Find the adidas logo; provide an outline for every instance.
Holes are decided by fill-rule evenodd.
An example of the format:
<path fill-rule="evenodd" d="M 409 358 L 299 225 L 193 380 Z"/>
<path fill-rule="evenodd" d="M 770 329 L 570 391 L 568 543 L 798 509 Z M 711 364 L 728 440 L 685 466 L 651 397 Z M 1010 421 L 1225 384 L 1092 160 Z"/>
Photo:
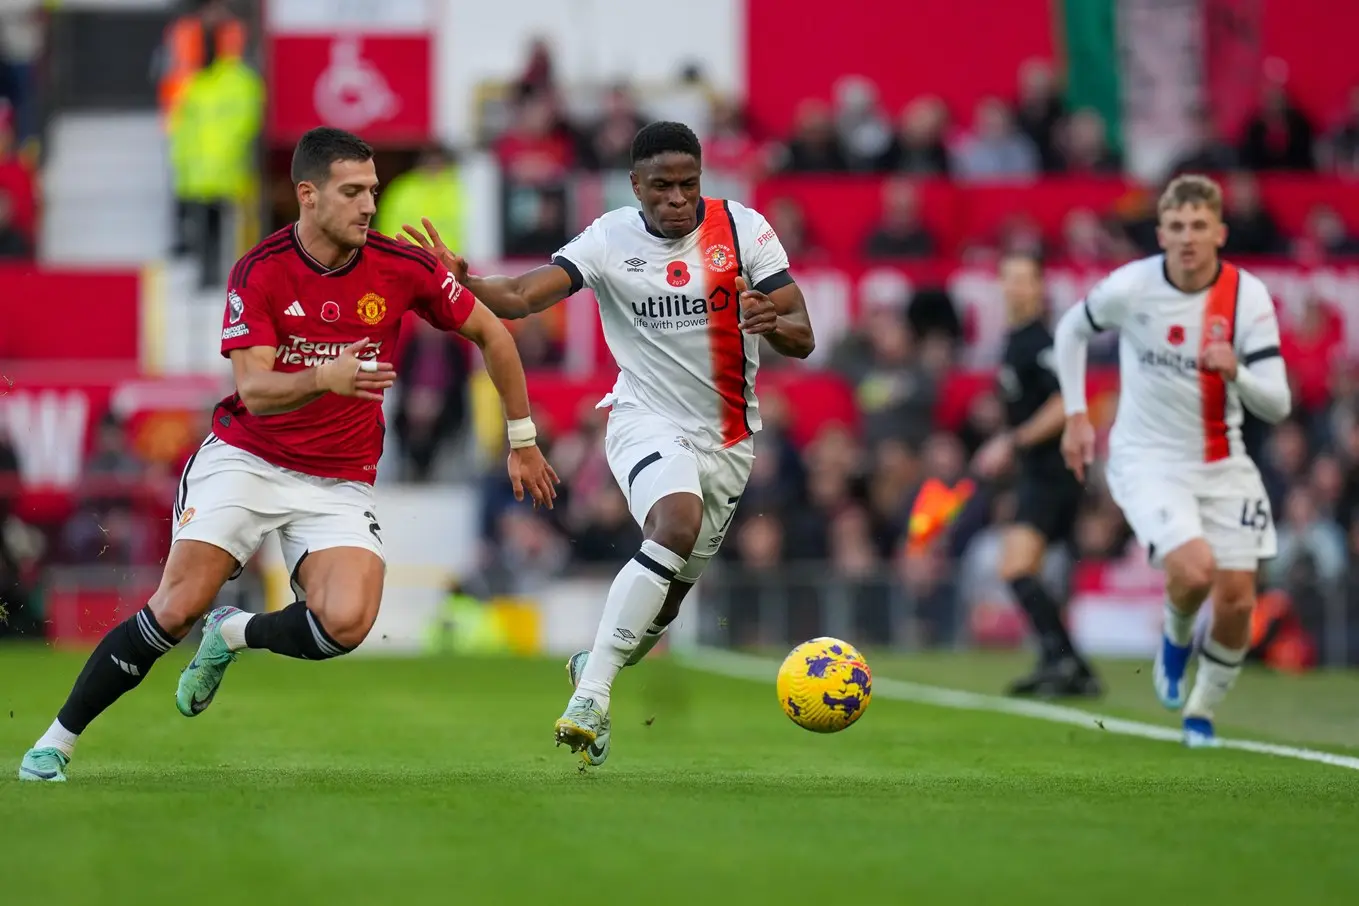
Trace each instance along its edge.
<path fill-rule="evenodd" d="M 647 261 L 636 257 L 628 259 L 624 262 L 627 267 L 628 272 L 637 273 L 641 273 Z"/>
<path fill-rule="evenodd" d="M 114 663 L 124 672 L 134 677 L 140 676 L 140 671 L 137 666 L 121 660 L 113 655 L 110 656 Z"/>
<path fill-rule="evenodd" d="M 295 300 L 292 304 L 285 309 L 285 314 L 296 317 L 305 317 L 305 312 L 299 301 Z"/>

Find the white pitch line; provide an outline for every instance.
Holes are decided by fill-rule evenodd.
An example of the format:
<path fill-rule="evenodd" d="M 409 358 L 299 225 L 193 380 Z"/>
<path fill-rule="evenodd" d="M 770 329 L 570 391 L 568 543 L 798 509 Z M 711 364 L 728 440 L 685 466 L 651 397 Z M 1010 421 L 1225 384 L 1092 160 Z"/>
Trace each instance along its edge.
<path fill-rule="evenodd" d="M 995 712 L 1147 739 L 1179 743 L 1183 741 L 1181 731 L 1170 727 L 1102 715 L 1070 707 L 1041 702 L 1007 698 L 880 677 L 873 679 L 873 696 L 960 710 Z M 737 678 L 774 683 L 779 665 L 778 661 L 711 648 L 701 648 L 688 652 L 675 652 L 681 663 L 700 671 Z M 1249 740 L 1221 739 L 1221 747 L 1359 770 L 1359 758 L 1303 748 Z"/>

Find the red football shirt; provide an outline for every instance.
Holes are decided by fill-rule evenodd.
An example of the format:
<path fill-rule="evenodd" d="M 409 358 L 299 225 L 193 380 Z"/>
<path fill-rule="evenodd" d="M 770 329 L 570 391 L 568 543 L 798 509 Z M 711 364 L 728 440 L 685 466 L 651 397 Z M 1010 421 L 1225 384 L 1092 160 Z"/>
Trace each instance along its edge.
<path fill-rule="evenodd" d="M 293 373 L 334 359 L 345 346 L 368 336 L 366 358 L 391 361 L 404 314 L 411 310 L 440 330 L 457 331 L 471 313 L 476 299 L 431 254 L 372 231 L 347 263 L 332 269 L 324 266 L 303 249 L 294 225 L 268 237 L 238 261 L 230 273 L 221 349 L 224 357 L 236 349 L 265 346 L 275 349 L 274 370 Z M 293 412 L 262 416 L 249 413 L 236 393 L 219 403 L 213 414 L 213 432 L 222 440 L 281 467 L 319 477 L 374 482 L 386 427 L 380 403 L 327 393 Z"/>

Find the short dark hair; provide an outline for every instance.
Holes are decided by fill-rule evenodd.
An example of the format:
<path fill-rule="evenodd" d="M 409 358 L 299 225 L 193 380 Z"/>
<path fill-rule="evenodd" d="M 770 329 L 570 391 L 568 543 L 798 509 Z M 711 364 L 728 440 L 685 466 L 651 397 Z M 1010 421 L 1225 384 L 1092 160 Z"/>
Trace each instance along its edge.
<path fill-rule="evenodd" d="M 685 124 L 667 121 L 656 121 L 645 126 L 636 133 L 631 148 L 631 162 L 633 166 L 664 153 L 678 153 L 689 154 L 701 163 L 702 155 L 701 144 L 695 133 Z"/>
<path fill-rule="evenodd" d="M 294 186 L 304 181 L 319 185 L 324 184 L 329 177 L 331 164 L 337 161 L 367 161 L 373 158 L 373 148 L 354 134 L 331 127 L 318 127 L 310 130 L 302 136 L 296 145 L 291 165 L 291 176 Z"/>

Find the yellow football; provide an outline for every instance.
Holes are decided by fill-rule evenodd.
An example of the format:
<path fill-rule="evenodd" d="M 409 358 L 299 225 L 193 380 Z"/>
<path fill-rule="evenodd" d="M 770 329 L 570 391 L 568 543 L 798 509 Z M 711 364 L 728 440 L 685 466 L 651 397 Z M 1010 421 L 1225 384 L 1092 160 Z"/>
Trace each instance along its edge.
<path fill-rule="evenodd" d="M 855 723 L 868 707 L 871 699 L 872 674 L 862 655 L 852 646 L 838 639 L 823 637 L 805 642 L 793 649 L 780 666 L 777 678 L 777 692 L 780 704 L 789 718 L 803 728 L 820 733 L 838 732 Z"/>

